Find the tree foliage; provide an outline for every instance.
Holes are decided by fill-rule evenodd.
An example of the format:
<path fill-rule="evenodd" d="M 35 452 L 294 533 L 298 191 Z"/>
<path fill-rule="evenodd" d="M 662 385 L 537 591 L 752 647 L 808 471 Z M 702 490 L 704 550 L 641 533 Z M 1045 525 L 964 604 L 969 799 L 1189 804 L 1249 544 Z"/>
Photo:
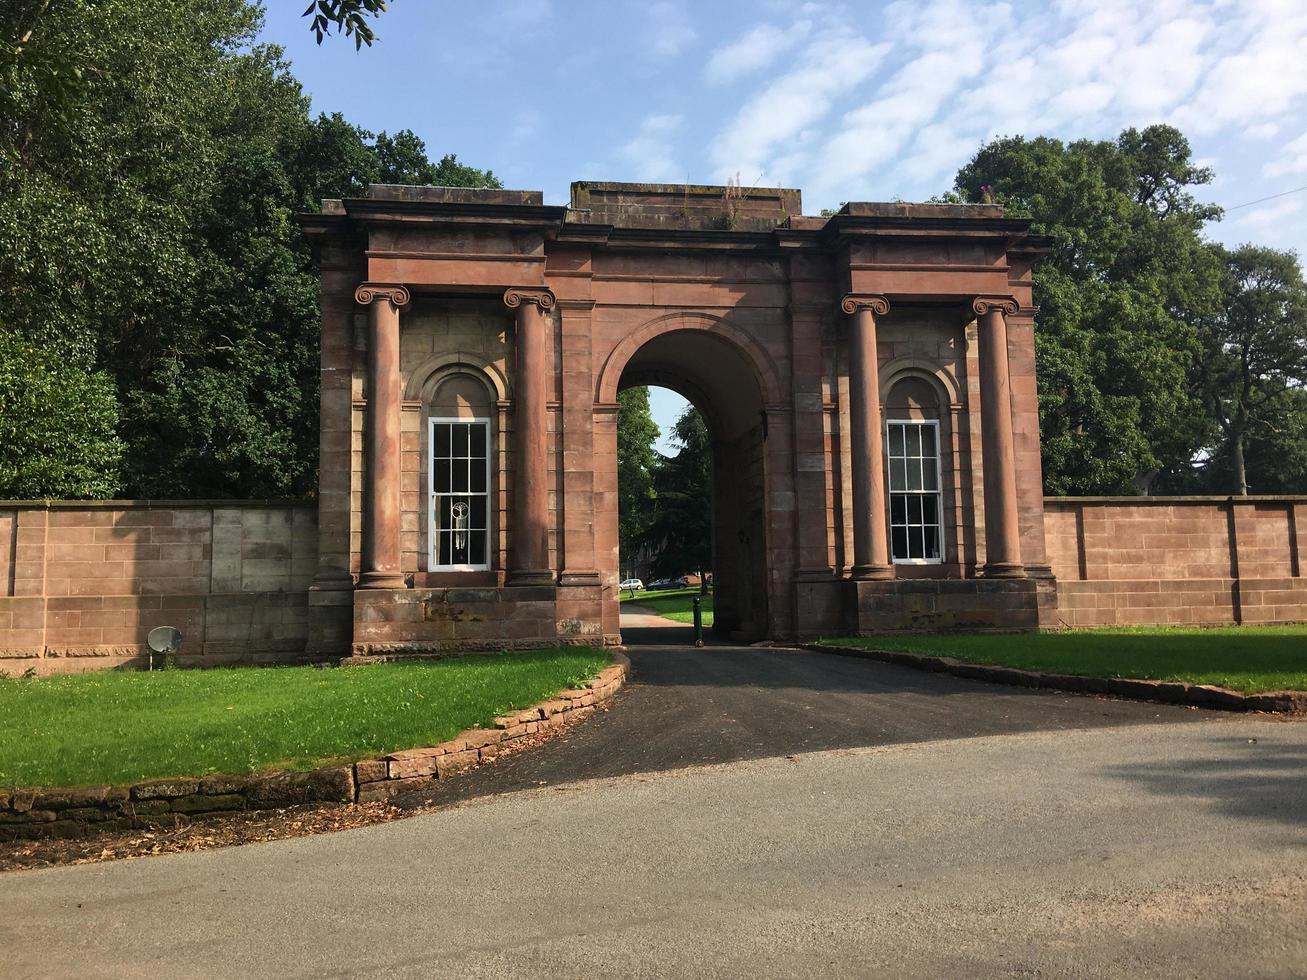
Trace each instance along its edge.
<path fill-rule="evenodd" d="M 123 445 L 115 431 L 119 413 L 112 379 L 103 371 L 90 373 L 56 353 L 11 332 L 0 329 L 0 448 L 0 497 L 18 499 L 110 496 L 116 487 Z"/>
<path fill-rule="evenodd" d="M 712 515 L 711 446 L 708 430 L 699 411 L 690 405 L 679 417 L 673 428 L 673 440 L 680 448 L 675 456 L 660 458 L 654 471 L 654 514 L 645 535 L 653 556 L 652 571 L 657 576 L 676 576 L 691 571 L 708 571 L 712 563 Z"/>
<path fill-rule="evenodd" d="M 319 45 L 334 30 L 346 36 L 354 36 L 356 51 L 365 45 L 370 46 L 377 38 L 367 18 L 378 16 L 388 8 L 387 0 L 312 0 L 302 15 L 311 19 L 310 29 Z"/>
<path fill-rule="evenodd" d="M 22 46 L 7 44 L 0 87 L 0 305 L 7 330 L 83 372 L 106 372 L 116 396 L 121 457 L 88 453 L 104 467 L 101 480 L 77 480 L 59 493 L 173 496 L 299 496 L 316 486 L 318 320 L 316 271 L 292 217 L 297 210 L 315 210 L 320 198 L 360 195 L 369 182 L 436 181 L 497 186 L 494 175 L 465 167 L 450 156 L 434 164 L 413 132 L 371 134 L 336 115 L 310 119 L 308 101 L 276 47 L 257 44 L 261 9 L 247 0 L 53 0 L 0 8 L 5 41 L 26 36 Z M 0 443 L 0 458 L 16 468 L 35 465 Z M 66 472 L 81 464 L 71 457 L 50 464 Z M 76 454 L 77 446 L 59 444 L 48 451 Z"/>
<path fill-rule="evenodd" d="M 1191 380 L 1201 349 L 1197 323 L 1221 303 L 1220 260 L 1202 237 L 1204 223 L 1220 215 L 1217 208 L 1197 202 L 1192 190 L 1211 181 L 1211 172 L 1193 165 L 1188 141 L 1171 126 L 1151 126 L 1141 131 L 1128 129 L 1115 141 L 1079 141 L 1068 144 L 1049 138 L 1004 137 L 988 144 L 957 174 L 955 191 L 965 200 L 979 201 L 986 185 L 1011 214 L 1031 217 L 1033 232 L 1051 237 L 1052 253 L 1035 269 L 1035 302 L 1040 308 L 1036 345 L 1046 489 L 1053 494 L 1146 492 L 1181 476 L 1210 437 L 1211 421 Z"/>
<path fill-rule="evenodd" d="M 1302 490 L 1307 481 L 1307 406 L 1303 400 L 1307 382 L 1307 289 L 1297 258 L 1293 254 L 1247 244 L 1233 251 L 1217 250 L 1224 263 L 1224 300 L 1216 312 L 1202 323 L 1203 354 L 1198 375 L 1207 406 L 1219 429 L 1219 441 L 1213 448 L 1207 474 L 1208 487 L 1242 495 L 1252 489 L 1262 492 Z"/>
<path fill-rule="evenodd" d="M 623 390 L 618 397 L 617 460 L 618 468 L 619 546 L 623 555 L 631 555 L 641 546 L 653 516 L 654 489 L 653 474 L 658 456 L 653 447 L 661 432 L 651 416 L 648 387 L 640 386 Z"/>

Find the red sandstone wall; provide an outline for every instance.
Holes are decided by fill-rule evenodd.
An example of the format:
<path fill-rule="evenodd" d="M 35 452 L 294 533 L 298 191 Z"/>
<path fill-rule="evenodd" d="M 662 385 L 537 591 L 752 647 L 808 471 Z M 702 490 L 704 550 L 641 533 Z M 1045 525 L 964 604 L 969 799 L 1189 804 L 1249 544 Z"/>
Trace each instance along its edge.
<path fill-rule="evenodd" d="M 1058 582 L 1060 620 L 1068 626 L 1184 623 L 1210 624 L 1307 621 L 1307 581 L 1302 574 L 1302 557 L 1307 545 L 1307 497 L 1259 498 L 1048 498 L 1044 504 L 1048 555 Z"/>
<path fill-rule="evenodd" d="M 158 625 L 175 625 L 185 636 L 178 658 L 184 663 L 290 660 L 303 653 L 307 632 L 307 591 L 318 559 L 315 505 L 232 501 L 212 502 L 105 501 L 101 502 L 0 502 L 0 669 L 13 676 L 34 667 L 38 673 L 59 673 L 115 666 L 143 659 L 147 631 Z"/>

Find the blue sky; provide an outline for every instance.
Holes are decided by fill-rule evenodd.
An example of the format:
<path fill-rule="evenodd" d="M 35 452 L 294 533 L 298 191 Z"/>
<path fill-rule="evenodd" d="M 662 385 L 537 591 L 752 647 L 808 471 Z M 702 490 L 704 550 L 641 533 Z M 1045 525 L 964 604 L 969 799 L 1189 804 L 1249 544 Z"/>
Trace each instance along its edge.
<path fill-rule="evenodd" d="M 375 23 L 380 42 L 359 52 L 339 37 L 316 47 L 301 15 L 306 0 L 270 0 L 265 38 L 284 46 L 317 111 L 336 111 L 372 130 L 410 128 L 425 140 L 432 156 L 454 151 L 467 164 L 493 169 L 508 187 L 543 190 L 548 203 L 566 203 L 570 181 L 580 179 L 718 183 L 737 176 L 744 183 L 801 187 L 807 214 L 851 200 L 922 200 L 949 188 L 955 172 L 987 138 L 1007 134 L 1110 138 L 1126 127 L 1169 121 L 1189 136 L 1198 160 L 1216 170 L 1206 198 L 1231 210 L 1209 233 L 1228 244 L 1253 241 L 1307 253 L 1307 190 L 1244 206 L 1307 185 L 1307 0 L 1117 0 L 985 3 L 945 0 L 857 3 L 547 0 L 399 0 Z M 666 429 L 681 402 L 673 396 L 656 400 L 655 415 Z"/>

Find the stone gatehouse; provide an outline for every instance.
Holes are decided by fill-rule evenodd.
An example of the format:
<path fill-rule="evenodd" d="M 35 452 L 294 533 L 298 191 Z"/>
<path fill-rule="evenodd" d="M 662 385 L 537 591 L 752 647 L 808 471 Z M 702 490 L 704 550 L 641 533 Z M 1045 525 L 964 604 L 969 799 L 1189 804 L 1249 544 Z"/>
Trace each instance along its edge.
<path fill-rule="evenodd" d="M 1307 621 L 1307 497 L 1050 499 L 1042 497 L 1030 271 L 1047 246 L 995 206 L 848 203 L 834 216 L 803 216 L 798 190 L 574 183 L 570 207 L 545 206 L 539 192 L 380 186 L 301 218 L 322 266 L 321 463 L 318 501 L 0 501 L 0 671 L 49 673 L 143 661 L 145 632 L 159 624 L 183 629 L 182 662 L 282 661 L 564 643 L 618 643 L 617 393 L 629 385 L 658 384 L 680 392 L 703 412 L 713 442 L 713 557 L 718 630 L 743 641 L 907 628 L 1026 628 L 1119 624 Z"/>
<path fill-rule="evenodd" d="M 851 203 L 831 217 L 803 216 L 799 190 L 577 182 L 569 207 L 545 206 L 540 192 L 373 186 L 365 198 L 329 202 L 302 222 L 322 267 L 322 418 L 318 569 L 309 598 L 311 649 L 368 654 L 553 641 L 618 642 L 617 393 L 627 386 L 653 383 L 676 390 L 702 411 L 712 438 L 716 629 L 746 641 L 897 627 L 1034 627 L 1053 624 L 1056 585 L 1046 557 L 1035 380 L 1030 272 L 1046 245 L 998 207 Z"/>

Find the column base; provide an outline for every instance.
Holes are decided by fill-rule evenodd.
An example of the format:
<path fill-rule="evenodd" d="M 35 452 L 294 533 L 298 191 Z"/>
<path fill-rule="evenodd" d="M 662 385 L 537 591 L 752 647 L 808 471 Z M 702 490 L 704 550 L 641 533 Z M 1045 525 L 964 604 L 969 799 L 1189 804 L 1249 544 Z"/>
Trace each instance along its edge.
<path fill-rule="evenodd" d="M 554 585 L 556 581 L 555 573 L 548 569 L 522 569 L 518 570 L 509 570 L 507 584 L 511 586 L 531 586 Z"/>
<path fill-rule="evenodd" d="M 855 580 L 864 580 L 881 581 L 892 580 L 896 578 L 895 570 L 893 565 L 855 565 L 851 570 L 851 577 Z"/>
<path fill-rule="evenodd" d="M 369 571 L 361 573 L 357 588 L 366 589 L 403 589 L 407 587 L 404 574 L 395 572 Z"/>
<path fill-rule="evenodd" d="M 1027 573 L 1023 564 L 1019 562 L 997 562 L 984 564 L 983 575 L 986 578 L 1027 578 Z"/>
<path fill-rule="evenodd" d="M 310 591 L 322 592 L 341 591 L 350 591 L 354 589 L 355 583 L 349 572 L 342 569 L 334 568 L 320 571 L 315 577 L 310 587 Z"/>

